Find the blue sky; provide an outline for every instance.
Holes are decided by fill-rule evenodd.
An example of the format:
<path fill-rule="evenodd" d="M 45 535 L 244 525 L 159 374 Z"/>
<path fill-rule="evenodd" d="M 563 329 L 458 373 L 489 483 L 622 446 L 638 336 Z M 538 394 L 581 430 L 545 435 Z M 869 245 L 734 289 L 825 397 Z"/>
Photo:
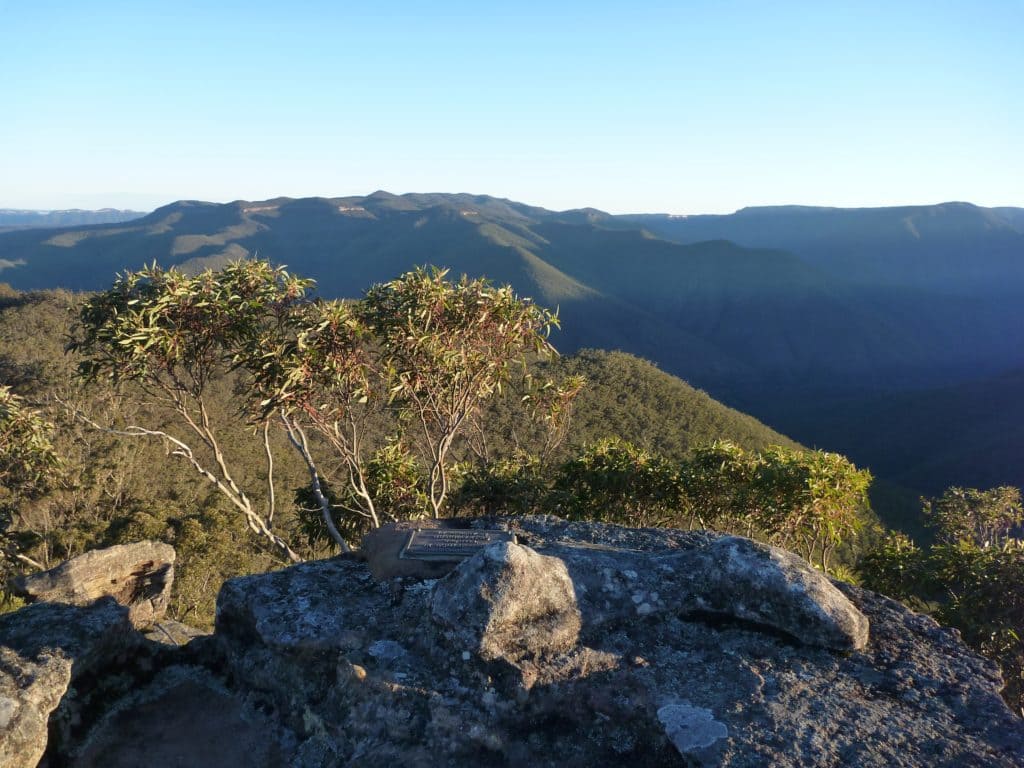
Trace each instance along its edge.
<path fill-rule="evenodd" d="M 984 205 L 1024 205 L 1024 0 L 960 2 L 560 2 L 502 4 L 459 2 L 215 2 L 0 0 L 0 208 L 115 207 L 150 208 L 181 198 L 221 201 L 287 196 L 366 194 L 375 190 L 488 193 L 556 209 L 592 206 L 611 211 L 723 212 L 762 204 L 881 205 L 967 200 Z"/>

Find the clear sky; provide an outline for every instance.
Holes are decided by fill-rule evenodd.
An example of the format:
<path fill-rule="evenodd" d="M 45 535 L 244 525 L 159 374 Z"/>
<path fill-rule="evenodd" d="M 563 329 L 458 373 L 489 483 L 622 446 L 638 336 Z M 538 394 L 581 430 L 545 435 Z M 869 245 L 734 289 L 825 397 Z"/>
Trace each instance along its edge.
<path fill-rule="evenodd" d="M 1024 205 L 1024 0 L 744 2 L 602 2 L 348 2 L 232 0 L 0 0 L 0 208 L 127 207 L 147 209 L 181 198 L 214 200 L 422 191 L 486 193 L 556 209 L 592 206 L 615 212 L 723 212 L 760 204 L 884 205 L 965 200 L 984 205 Z"/>

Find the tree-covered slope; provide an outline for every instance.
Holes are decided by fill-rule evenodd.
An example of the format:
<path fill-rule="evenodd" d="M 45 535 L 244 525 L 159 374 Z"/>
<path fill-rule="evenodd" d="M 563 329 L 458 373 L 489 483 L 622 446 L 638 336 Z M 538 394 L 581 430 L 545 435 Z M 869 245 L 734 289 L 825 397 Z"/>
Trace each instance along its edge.
<path fill-rule="evenodd" d="M 659 237 L 686 244 L 720 237 L 750 248 L 782 248 L 826 274 L 832 286 L 862 311 L 883 319 L 908 337 L 925 343 L 926 360 L 911 360 L 904 380 L 891 383 L 925 386 L 977 378 L 1024 364 L 1024 318 L 1021 311 L 1024 282 L 1024 208 L 988 209 L 965 203 L 946 203 L 941 205 L 851 209 L 787 206 L 744 209 L 733 214 L 688 216 L 648 215 L 607 218 L 606 226 L 641 227 Z"/>
<path fill-rule="evenodd" d="M 539 365 L 544 375 L 558 380 L 570 375 L 581 375 L 587 381 L 575 405 L 566 446 L 577 447 L 608 437 L 619 437 L 671 459 L 683 458 L 693 446 L 717 440 L 729 440 L 749 450 L 759 450 L 769 445 L 797 446 L 791 439 L 773 430 L 748 415 L 722 405 L 707 394 L 648 362 L 626 352 L 585 349 L 574 355 L 565 355 Z M 71 379 L 76 357 L 63 351 L 81 296 L 63 291 L 20 293 L 0 286 L 0 382 L 38 403 L 45 403 L 51 395 L 71 391 L 79 392 Z M 499 418 L 511 418 L 515 397 L 510 394 L 496 410 Z"/>
<path fill-rule="evenodd" d="M 588 383 L 577 399 L 568 439 L 571 444 L 582 445 L 607 437 L 620 437 L 652 452 L 670 459 L 683 459 L 694 446 L 726 439 L 754 452 L 775 444 L 796 447 L 796 443 L 750 416 L 723 405 L 706 393 L 659 369 L 651 363 L 628 353 L 586 349 L 572 356 L 562 358 L 548 367 L 557 376 L 582 375 Z"/>
<path fill-rule="evenodd" d="M 786 249 L 814 264 L 856 282 L 956 290 L 1024 281 L 1024 208 L 984 208 L 967 203 L 953 202 L 936 205 L 853 209 L 788 206 L 746 208 L 729 215 L 668 216 L 648 215 L 617 217 L 618 225 L 640 225 L 657 236 L 684 243 L 722 238 L 750 247 Z"/>
<path fill-rule="evenodd" d="M 64 461 L 63 478 L 53 492 L 25 506 L 11 531 L 0 518 L 0 536 L 16 535 L 20 547 L 46 566 L 87 549 L 142 538 L 159 538 L 175 545 L 179 554 L 175 615 L 200 621 L 209 620 L 217 585 L 228 576 L 267 569 L 275 562 L 272 552 L 245 533 L 233 508 L 185 462 L 170 454 L 160 439 L 116 437 L 93 429 L 71 414 L 74 410 L 104 425 L 145 424 L 149 429 L 174 429 L 173 419 L 155 406 L 153 394 L 127 387 L 121 394 L 102 383 L 84 389 L 71 377 L 78 358 L 63 351 L 83 296 L 65 291 L 18 293 L 0 285 L 0 380 L 56 424 L 55 447 Z M 544 374 L 581 374 L 589 380 L 576 405 L 572 427 L 559 455 L 565 456 L 607 437 L 620 437 L 679 461 L 696 445 L 718 439 L 729 440 L 752 451 L 770 444 L 794 445 L 791 441 L 630 354 L 589 351 L 548 363 Z M 243 489 L 267 489 L 263 447 L 231 399 L 235 381 L 223 380 L 211 389 L 209 417 L 222 433 L 225 458 Z M 308 484 L 307 471 L 281 435 L 275 435 L 274 485 L 278 502 L 276 525 L 294 542 L 304 542 L 307 530 L 293 505 L 296 490 Z M 507 455 L 514 446 L 508 438 L 514 426 L 525 437 L 523 413 L 514 394 L 510 392 L 497 403 L 484 424 L 497 437 L 493 444 Z M 457 446 L 462 459 L 472 458 L 465 444 Z M 309 554 L 323 553 L 310 545 Z"/>

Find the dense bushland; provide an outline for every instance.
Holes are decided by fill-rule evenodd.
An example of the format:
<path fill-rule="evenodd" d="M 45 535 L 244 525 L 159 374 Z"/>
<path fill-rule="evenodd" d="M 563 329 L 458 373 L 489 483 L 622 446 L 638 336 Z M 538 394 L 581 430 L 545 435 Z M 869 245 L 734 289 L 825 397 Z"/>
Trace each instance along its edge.
<path fill-rule="evenodd" d="M 925 516 L 935 533 L 935 543 L 922 549 L 900 533 L 891 533 L 861 560 L 860 569 L 865 586 L 901 600 L 916 610 L 932 613 L 941 623 L 956 627 L 972 647 L 1000 664 L 1007 684 L 1004 696 L 1017 712 L 1024 713 L 1024 542 L 1020 537 L 1024 516 L 1020 489 L 1009 487 L 980 490 L 953 487 L 936 499 L 923 499 Z"/>
<path fill-rule="evenodd" d="M 867 490 L 872 476 L 836 454 L 774 446 L 758 451 L 748 451 L 727 440 L 696 446 L 684 460 L 671 460 L 638 447 L 620 437 L 610 437 L 587 446 L 558 465 L 547 467 L 538 457 L 525 454 L 488 464 L 478 464 L 467 473 L 457 501 L 472 514 L 510 514 L 540 510 L 573 519 L 599 520 L 640 527 L 710 528 L 756 538 L 796 551 L 828 572 L 839 545 L 853 545 L 859 534 L 873 531 L 877 525 L 868 507 Z M 846 566 L 853 564 L 848 551 L 843 552 Z"/>
<path fill-rule="evenodd" d="M 54 449 L 67 468 L 53 488 L 12 508 L 6 528 L 19 542 L 17 554 L 46 567 L 86 549 L 148 536 L 174 543 L 180 558 L 175 614 L 200 624 L 210 620 L 214 595 L 224 577 L 330 553 L 381 521 L 431 514 L 511 511 L 587 515 L 582 467 L 607 451 L 611 437 L 624 452 L 656 455 L 676 487 L 695 448 L 725 436 L 732 451 L 794 450 L 792 442 L 628 354 L 588 351 L 574 358 L 555 358 L 541 331 L 555 318 L 510 293 L 478 281 L 449 282 L 444 274 L 419 271 L 373 289 L 361 303 L 323 302 L 310 296 L 310 283 L 255 261 L 193 276 L 155 268 L 123 276 L 105 293 L 85 297 L 62 292 L 6 295 L 0 317 L 0 370 L 5 380 L 53 423 Z M 593 515 L 632 524 L 731 525 L 728 509 L 693 515 L 694 501 L 662 505 L 659 520 L 644 520 L 629 488 L 639 480 L 608 466 L 604 470 L 621 491 L 618 509 L 595 497 Z M 815 546 L 790 519 L 788 531 L 746 511 L 737 511 L 734 529 L 794 545 L 800 535 L 810 555 Z M 416 338 L 402 323 L 439 308 L 420 337 L 431 343 L 404 348 L 381 337 Z M 415 398 L 461 402 L 459 411 L 443 413 L 416 405 Z M 480 307 L 486 307 L 492 325 L 479 325 Z M 821 538 L 818 555 L 827 557 L 832 547 Z M 510 347 L 510 326 L 524 343 Z M 454 375 L 477 366 L 476 379 Z"/>

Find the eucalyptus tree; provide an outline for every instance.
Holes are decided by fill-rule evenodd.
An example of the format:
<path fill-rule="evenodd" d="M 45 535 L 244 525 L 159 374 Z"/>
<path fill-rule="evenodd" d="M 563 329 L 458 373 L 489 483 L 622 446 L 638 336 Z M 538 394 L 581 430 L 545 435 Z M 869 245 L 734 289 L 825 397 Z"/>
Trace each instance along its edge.
<path fill-rule="evenodd" d="M 769 539 L 785 547 L 795 548 L 809 561 L 816 555 L 821 569 L 827 573 L 831 556 L 837 547 L 848 541 L 863 526 L 863 513 L 869 506 L 867 494 L 872 478 L 870 471 L 858 469 L 843 455 L 821 451 L 801 451 L 779 446 L 771 446 L 760 453 L 748 491 L 748 514 Z"/>
<path fill-rule="evenodd" d="M 268 482 L 268 503 L 262 515 L 228 463 L 206 399 L 210 385 L 233 370 L 246 377 L 240 412 L 262 430 L 270 479 L 273 463 L 268 433 L 271 423 L 279 424 L 309 470 L 311 492 L 330 538 L 345 551 L 350 547 L 335 521 L 338 514 L 351 532 L 417 513 L 416 466 L 405 435 L 407 424 L 418 425 L 418 444 L 426 461 L 423 507 L 439 517 L 450 491 L 451 446 L 490 398 L 501 390 L 518 364 L 525 368 L 527 355 L 554 354 L 546 335 L 557 322 L 555 315 L 483 279 L 449 282 L 445 270 L 416 270 L 390 282 L 372 287 L 361 302 L 313 300 L 308 294 L 312 283 L 260 261 L 247 261 L 192 276 L 155 266 L 119 276 L 112 288 L 85 303 L 71 348 L 84 356 L 78 372 L 88 380 L 103 376 L 116 383 L 132 382 L 175 415 L 185 434 L 131 424 L 109 432 L 159 438 L 240 509 L 248 526 L 295 562 L 300 557 L 273 528 L 273 483 Z M 537 399 L 556 432 L 563 431 L 579 383 L 563 386 L 539 385 Z M 340 482 L 325 484 L 321 470 L 324 447 L 342 475 Z M 197 438 L 207 454 L 206 461 L 187 442 Z"/>
<path fill-rule="evenodd" d="M 4 494 L 11 497 L 36 495 L 44 490 L 54 478 L 60 464 L 51 441 L 52 426 L 39 412 L 31 407 L 9 387 L 0 385 L 0 488 Z"/>
<path fill-rule="evenodd" d="M 488 280 L 463 277 L 457 282 L 446 280 L 447 270 L 418 268 L 392 281 L 371 287 L 360 304 L 360 314 L 379 344 L 381 371 L 388 385 L 389 400 L 405 419 L 417 425 L 427 466 L 428 497 L 434 517 L 440 516 L 451 488 L 450 455 L 454 441 L 476 417 L 487 400 L 503 390 L 517 366 L 525 373 L 528 356 L 555 354 L 548 339 L 550 331 L 559 324 L 556 315 L 527 299 L 518 297 L 509 286 L 493 286 Z"/>
<path fill-rule="evenodd" d="M 273 528 L 273 494 L 268 492 L 268 503 L 257 507 L 249 493 L 241 487 L 222 447 L 220 429 L 211 417 L 209 395 L 212 384 L 229 374 L 240 346 L 249 344 L 257 329 L 282 322 L 304 298 L 311 283 L 261 261 L 236 262 L 217 272 L 208 270 L 194 276 L 155 265 L 118 276 L 111 288 L 90 298 L 82 307 L 69 349 L 83 355 L 77 371 L 86 381 L 104 377 L 116 385 L 131 382 L 138 386 L 148 400 L 176 416 L 177 429 L 155 429 L 133 423 L 118 427 L 96 424 L 86 413 L 78 416 L 100 429 L 120 435 L 156 438 L 166 443 L 170 454 L 187 462 L 200 476 L 213 485 L 242 515 L 249 529 L 294 563 L 302 559 Z M 268 483 L 272 489 L 272 459 L 266 429 L 262 429 L 268 464 Z"/>
<path fill-rule="evenodd" d="M 902 534 L 891 532 L 863 557 L 858 565 L 864 586 L 900 600 L 913 609 L 933 614 L 939 621 L 959 629 L 967 643 L 1001 666 L 1006 686 L 1001 694 L 1016 711 L 1024 714 L 1024 542 L 1012 535 L 1020 520 L 1020 490 L 1008 487 L 984 489 L 948 488 L 939 499 L 923 500 L 925 513 L 936 532 L 935 544 L 921 549 Z"/>
<path fill-rule="evenodd" d="M 681 467 L 680 476 L 686 495 L 690 501 L 688 527 L 692 528 L 695 522 L 703 529 L 710 526 L 727 527 L 739 526 L 747 536 L 752 536 L 755 522 L 748 510 L 749 487 L 753 477 L 757 461 L 756 456 L 729 440 L 716 440 L 707 444 L 696 446 Z"/>
<path fill-rule="evenodd" d="M 937 499 L 922 499 L 924 514 L 929 523 L 936 531 L 938 539 L 944 543 L 954 543 L 961 540 L 971 541 L 980 546 L 999 546 L 1015 536 L 1020 539 L 1020 529 L 1024 522 L 1024 510 L 1020 489 L 1009 485 L 983 490 L 972 488 L 950 487 Z"/>
<path fill-rule="evenodd" d="M 837 547 L 849 541 L 861 527 L 869 505 L 867 491 L 872 479 L 868 471 L 858 469 L 842 455 L 832 453 L 791 449 L 783 446 L 770 446 L 758 453 L 748 452 L 728 441 L 718 441 L 696 448 L 681 469 L 681 482 L 690 501 L 691 514 L 702 524 L 708 523 L 751 536 L 760 536 L 777 545 L 797 550 L 809 561 L 815 556 L 820 567 L 827 573 L 830 559 Z"/>
<path fill-rule="evenodd" d="M 619 438 L 606 438 L 588 447 L 563 465 L 554 485 L 556 510 L 573 518 L 605 520 L 631 526 L 664 526 L 679 525 L 682 518 L 691 516 L 692 503 L 685 492 L 678 467 L 666 460 Z"/>
<path fill-rule="evenodd" d="M 341 301 L 312 301 L 295 306 L 277 322 L 258 325 L 235 350 L 235 363 L 251 374 L 260 397 L 258 408 L 262 418 L 278 417 L 290 441 L 302 457 L 310 473 L 312 493 L 330 538 L 344 550 L 349 546 L 334 520 L 334 510 L 363 519 L 370 528 L 395 518 L 377 503 L 374 457 L 387 440 L 372 440 L 386 411 L 389 392 L 382 367 L 380 350 L 354 304 Z M 321 472 L 307 433 L 311 431 L 327 442 L 342 467 L 344 492 L 332 494 L 321 484 Z"/>

